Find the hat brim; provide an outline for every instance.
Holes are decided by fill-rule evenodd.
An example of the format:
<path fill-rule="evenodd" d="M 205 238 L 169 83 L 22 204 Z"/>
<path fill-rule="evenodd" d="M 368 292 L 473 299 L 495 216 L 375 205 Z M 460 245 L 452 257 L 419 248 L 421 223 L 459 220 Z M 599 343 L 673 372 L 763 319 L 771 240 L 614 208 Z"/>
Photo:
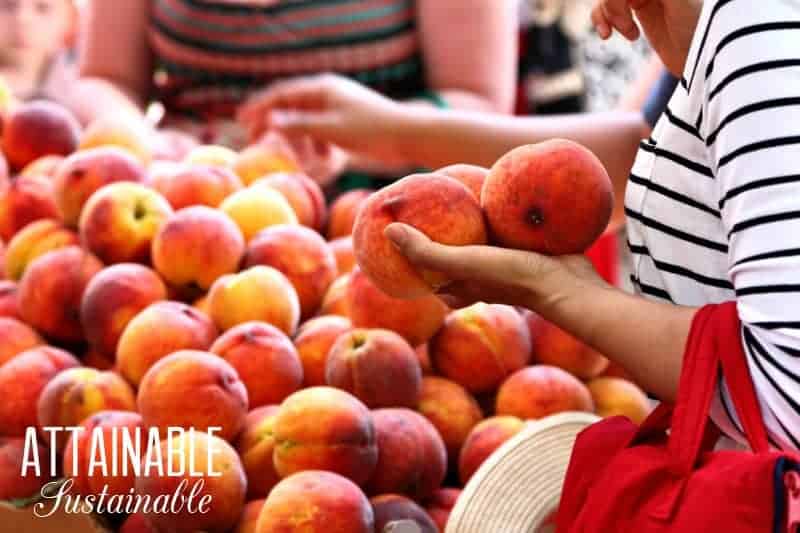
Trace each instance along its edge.
<path fill-rule="evenodd" d="M 585 412 L 565 412 L 527 423 L 521 431 L 495 451 L 481 466 L 469 480 L 450 515 L 445 533 L 532 533 L 548 531 L 546 523 L 558 506 L 566 472 L 575 440 L 579 432 L 600 419 L 597 415 Z"/>

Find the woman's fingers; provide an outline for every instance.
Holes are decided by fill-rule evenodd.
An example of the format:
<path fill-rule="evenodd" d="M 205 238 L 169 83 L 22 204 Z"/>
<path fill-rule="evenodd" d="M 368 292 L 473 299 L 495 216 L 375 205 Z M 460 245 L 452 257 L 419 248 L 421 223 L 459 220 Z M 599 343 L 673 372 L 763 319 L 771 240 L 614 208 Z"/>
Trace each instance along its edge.
<path fill-rule="evenodd" d="M 633 10 L 631 4 L 631 0 L 601 0 L 595 7 L 592 13 L 592 20 L 601 38 L 606 39 L 611 35 L 612 30 L 616 29 L 621 34 L 629 40 L 635 40 L 639 37 L 640 33 L 639 29 L 634 19 Z"/>
<path fill-rule="evenodd" d="M 246 101 L 239 109 L 237 113 L 238 120 L 245 122 L 256 120 L 265 113 L 273 109 L 300 110 L 320 110 L 325 108 L 329 89 L 324 77 L 318 76 L 297 78 L 274 83 L 266 89 L 256 94 Z"/>
<path fill-rule="evenodd" d="M 591 13 L 591 21 L 601 39 L 608 39 L 611 35 L 612 30 L 606 18 L 602 8 L 602 3 L 598 3 L 593 9 Z"/>

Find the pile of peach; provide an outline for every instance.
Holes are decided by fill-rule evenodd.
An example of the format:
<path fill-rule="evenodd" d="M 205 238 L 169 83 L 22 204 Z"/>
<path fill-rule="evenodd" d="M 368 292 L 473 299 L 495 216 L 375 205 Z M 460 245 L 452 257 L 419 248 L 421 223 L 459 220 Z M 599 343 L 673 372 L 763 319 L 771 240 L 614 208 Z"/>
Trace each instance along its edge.
<path fill-rule="evenodd" d="M 503 305 L 480 304 L 451 310 L 429 290 L 438 281 L 438 273 L 418 273 L 402 262 L 377 228 L 392 220 L 408 221 L 443 243 L 466 244 L 496 239 L 508 245 L 537 249 L 541 223 L 570 216 L 586 219 L 595 204 L 572 191 L 576 213 L 560 213 L 549 204 L 526 205 L 517 192 L 489 186 L 502 172 L 460 165 L 430 175 L 408 178 L 379 192 L 351 191 L 328 206 L 318 185 L 305 175 L 285 142 L 263 142 L 237 153 L 219 146 L 197 146 L 179 161 L 164 159 L 149 134 L 121 120 L 101 120 L 82 130 L 68 112 L 51 103 L 18 104 L 3 115 L 0 160 L 0 419 L 0 500 L 34 495 L 49 477 L 19 479 L 24 435 L 27 427 L 82 425 L 87 428 L 221 427 L 218 436 L 195 434 L 163 451 L 176 456 L 214 448 L 222 477 L 207 479 L 203 491 L 213 497 L 209 514 L 131 515 L 121 531 L 258 531 L 374 532 L 395 519 L 414 519 L 425 532 L 442 531 L 462 486 L 489 455 L 530 420 L 571 409 L 642 418 L 647 410 L 647 399 L 633 383 L 609 374 L 607 359 L 532 313 Z M 86 475 L 66 469 L 62 474 L 75 480 L 73 491 L 91 495 L 107 485 L 110 494 L 170 494 L 181 478 Z M 551 253 L 579 252 L 604 229 L 591 227 L 582 238 L 559 237 Z M 89 439 L 75 437 L 52 443 L 65 456 L 88 457 Z M 578 166 L 592 163 L 581 151 L 564 157 Z M 507 204 L 507 220 L 493 219 L 496 202 Z M 368 242 L 356 252 L 350 235 L 359 218 L 356 240 Z"/>

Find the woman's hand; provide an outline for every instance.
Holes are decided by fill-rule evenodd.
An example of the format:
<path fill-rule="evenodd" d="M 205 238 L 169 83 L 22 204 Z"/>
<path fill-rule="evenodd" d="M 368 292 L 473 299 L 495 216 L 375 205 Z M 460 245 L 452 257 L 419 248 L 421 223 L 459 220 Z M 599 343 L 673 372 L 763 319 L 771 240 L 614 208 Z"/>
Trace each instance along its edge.
<path fill-rule="evenodd" d="M 608 39 L 615 30 L 631 41 L 638 39 L 641 33 L 634 20 L 634 15 L 639 21 L 649 42 L 669 70 L 677 77 L 681 77 L 702 6 L 702 0 L 597 0 L 592 13 L 592 21 L 601 38 Z"/>
<path fill-rule="evenodd" d="M 421 269 L 428 269 L 443 273 L 449 278 L 449 283 L 439 290 L 440 297 L 452 307 L 458 308 L 480 301 L 491 303 L 501 303 L 526 307 L 548 316 L 548 309 L 558 304 L 559 300 L 586 285 L 609 287 L 597 274 L 589 261 L 582 255 L 552 257 L 525 251 L 485 246 L 447 246 L 432 241 L 412 226 L 396 223 L 387 227 L 386 235 L 412 264 Z"/>
<path fill-rule="evenodd" d="M 392 141 L 392 130 L 399 125 L 402 114 L 402 106 L 358 83 L 336 75 L 325 74 L 290 80 L 276 83 L 253 97 L 240 108 L 238 119 L 255 138 L 272 129 L 280 131 L 293 138 L 309 136 L 317 140 L 334 144 L 349 151 L 391 163 L 398 162 L 398 154 Z"/>

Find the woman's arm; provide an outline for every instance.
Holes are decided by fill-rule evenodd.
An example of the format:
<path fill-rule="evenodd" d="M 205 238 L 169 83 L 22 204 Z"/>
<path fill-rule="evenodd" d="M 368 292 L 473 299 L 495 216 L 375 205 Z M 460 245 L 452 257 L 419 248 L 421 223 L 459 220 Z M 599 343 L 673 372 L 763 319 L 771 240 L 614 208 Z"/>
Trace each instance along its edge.
<path fill-rule="evenodd" d="M 451 107 L 459 109 L 470 109 L 508 113 L 512 110 L 516 84 L 518 19 L 516 0 L 419 0 L 417 4 L 418 24 L 422 50 L 426 69 L 426 78 L 431 88 L 438 91 Z"/>
<path fill-rule="evenodd" d="M 80 78 L 71 93 L 70 104 L 81 121 L 85 123 L 103 115 L 124 113 L 143 118 L 143 111 L 152 82 L 152 60 L 147 35 L 147 28 L 150 9 L 150 0 L 126 0 L 122 2 L 111 2 L 107 0 L 90 0 L 86 10 L 86 15 L 82 36 L 80 58 Z"/>

